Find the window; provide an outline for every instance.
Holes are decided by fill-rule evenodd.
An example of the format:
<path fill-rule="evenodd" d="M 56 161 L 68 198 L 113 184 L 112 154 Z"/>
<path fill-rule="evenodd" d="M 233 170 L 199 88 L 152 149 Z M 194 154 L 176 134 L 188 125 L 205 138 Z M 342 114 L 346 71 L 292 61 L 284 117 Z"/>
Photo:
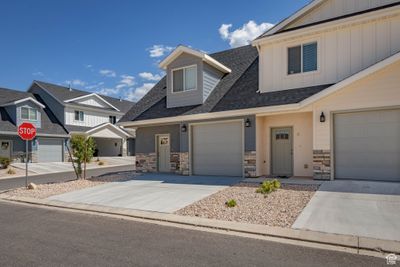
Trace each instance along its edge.
<path fill-rule="evenodd" d="M 117 123 L 116 122 L 116 116 L 109 116 L 109 122 L 113 124 Z"/>
<path fill-rule="evenodd" d="M 31 120 L 36 121 L 38 117 L 37 110 L 33 108 L 25 107 L 21 107 L 21 119 L 26 120 Z"/>
<path fill-rule="evenodd" d="M 197 81 L 197 68 L 196 66 L 193 66 L 184 68 L 180 69 L 174 70 L 172 72 L 173 87 L 172 92 L 181 92 L 185 91 L 194 90 L 196 89 Z"/>
<path fill-rule="evenodd" d="M 288 75 L 292 74 L 308 72 L 315 71 L 317 70 L 317 44 L 316 42 L 310 43 L 297 46 L 288 48 Z"/>
<path fill-rule="evenodd" d="M 75 111 L 75 120 L 78 121 L 84 121 L 84 112 L 82 111 Z"/>

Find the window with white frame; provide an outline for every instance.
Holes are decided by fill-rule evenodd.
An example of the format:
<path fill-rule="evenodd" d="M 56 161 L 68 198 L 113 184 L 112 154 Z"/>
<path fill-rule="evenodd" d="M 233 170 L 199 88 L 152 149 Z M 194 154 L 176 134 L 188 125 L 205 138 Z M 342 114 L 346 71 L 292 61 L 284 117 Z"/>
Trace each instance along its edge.
<path fill-rule="evenodd" d="M 20 115 L 21 119 L 26 120 L 38 121 L 37 120 L 38 118 L 37 109 L 28 107 L 21 107 L 21 113 Z"/>
<path fill-rule="evenodd" d="M 288 48 L 288 75 L 307 72 L 316 71 L 318 67 L 318 47 L 317 42 L 312 42 L 314 43 L 309 43 L 296 46 Z"/>
<path fill-rule="evenodd" d="M 172 92 L 182 92 L 186 91 L 195 90 L 196 89 L 197 81 L 197 67 L 195 66 L 192 66 L 188 67 L 177 69 L 172 70 Z"/>
<path fill-rule="evenodd" d="M 109 118 L 109 122 L 112 124 L 116 124 L 116 116 L 114 116 L 110 115 Z"/>
<path fill-rule="evenodd" d="M 84 121 L 84 112 L 82 111 L 75 110 L 75 115 L 74 117 L 75 121 Z"/>

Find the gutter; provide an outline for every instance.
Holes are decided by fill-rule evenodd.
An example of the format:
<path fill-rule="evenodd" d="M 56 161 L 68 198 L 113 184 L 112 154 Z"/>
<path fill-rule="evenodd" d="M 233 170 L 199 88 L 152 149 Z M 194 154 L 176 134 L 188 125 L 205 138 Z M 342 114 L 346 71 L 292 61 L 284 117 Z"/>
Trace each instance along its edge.
<path fill-rule="evenodd" d="M 67 138 L 71 137 L 69 135 L 57 134 L 51 134 L 41 133 L 37 133 L 37 135 L 35 136 L 42 137 L 58 137 Z M 0 131 L 0 134 L 3 135 L 13 135 L 18 136 L 18 133 L 17 132 L 5 131 Z"/>

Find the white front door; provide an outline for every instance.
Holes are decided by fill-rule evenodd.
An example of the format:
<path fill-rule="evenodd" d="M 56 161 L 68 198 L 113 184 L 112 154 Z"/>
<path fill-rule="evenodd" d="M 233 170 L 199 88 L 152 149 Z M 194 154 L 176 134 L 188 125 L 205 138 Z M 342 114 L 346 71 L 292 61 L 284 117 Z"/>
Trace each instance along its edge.
<path fill-rule="evenodd" d="M 293 169 L 292 136 L 292 128 L 275 128 L 271 130 L 272 136 L 272 174 L 279 176 L 292 176 L 293 172 L 292 167 Z"/>
<path fill-rule="evenodd" d="M 161 172 L 170 172 L 171 168 L 170 167 L 170 136 L 168 135 L 158 135 L 157 138 L 157 155 L 158 171 Z"/>
<path fill-rule="evenodd" d="M 4 140 L 0 140 L 0 157 L 12 158 L 11 157 L 11 141 Z"/>

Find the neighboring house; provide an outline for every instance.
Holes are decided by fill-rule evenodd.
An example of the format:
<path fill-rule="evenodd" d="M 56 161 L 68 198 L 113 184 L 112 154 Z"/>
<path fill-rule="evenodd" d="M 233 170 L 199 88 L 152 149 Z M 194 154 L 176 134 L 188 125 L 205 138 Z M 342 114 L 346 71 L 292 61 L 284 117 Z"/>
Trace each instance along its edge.
<path fill-rule="evenodd" d="M 68 158 L 65 154 L 67 153 L 65 147 L 66 141 L 69 137 L 66 131 L 49 108 L 45 106 L 41 98 L 35 94 L 7 89 L 0 88 L 0 157 L 5 157 L 13 159 L 15 161 L 23 162 L 25 159 L 26 143 L 18 136 L 17 131 L 18 125 L 24 122 L 29 122 L 35 125 L 37 130 L 37 137 L 31 142 L 29 142 L 29 153 L 30 161 L 36 162 L 57 161 L 62 161 Z"/>
<path fill-rule="evenodd" d="M 94 137 L 96 144 L 96 151 L 95 156 L 119 156 L 134 155 L 135 140 L 134 137 L 134 131 L 125 130 L 119 126 L 115 125 L 120 119 L 134 104 L 133 102 L 79 90 L 39 81 L 34 81 L 27 92 L 39 95 L 45 104 L 53 113 L 69 134 L 83 134 Z"/>
<path fill-rule="evenodd" d="M 121 119 L 120 126 L 136 128 L 136 157 L 138 170 L 156 172 L 174 172 L 187 175 L 280 176 L 303 176 L 318 179 L 356 179 L 400 181 L 400 1 L 328 0 L 318 0 L 312 2 L 253 41 L 253 46 L 246 46 L 208 55 L 183 46 L 179 47 L 159 64 L 166 71 L 167 75 Z"/>

